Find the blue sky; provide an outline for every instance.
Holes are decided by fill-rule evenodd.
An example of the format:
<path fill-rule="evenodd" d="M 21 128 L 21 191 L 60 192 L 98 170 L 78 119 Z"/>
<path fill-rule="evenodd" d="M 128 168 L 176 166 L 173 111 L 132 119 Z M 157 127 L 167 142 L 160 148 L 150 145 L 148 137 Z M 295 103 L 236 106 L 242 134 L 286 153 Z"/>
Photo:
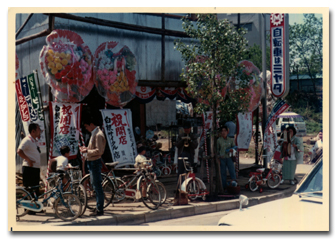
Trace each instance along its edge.
<path fill-rule="evenodd" d="M 302 24 L 303 22 L 304 17 L 303 14 L 289 14 L 289 24 L 291 25 L 295 23 L 296 22 L 298 24 Z M 315 14 L 315 16 L 319 18 L 320 17 L 322 17 L 322 14 Z"/>

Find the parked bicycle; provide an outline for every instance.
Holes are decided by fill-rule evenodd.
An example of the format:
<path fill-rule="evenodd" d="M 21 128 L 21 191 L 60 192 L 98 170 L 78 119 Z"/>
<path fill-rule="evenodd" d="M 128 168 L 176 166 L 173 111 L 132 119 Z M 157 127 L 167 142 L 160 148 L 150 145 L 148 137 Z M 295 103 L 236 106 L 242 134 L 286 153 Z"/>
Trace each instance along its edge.
<path fill-rule="evenodd" d="M 67 187 L 65 187 L 64 192 L 70 192 L 76 195 L 80 199 L 82 206 L 82 211 L 80 215 L 81 216 L 83 215 L 86 209 L 86 203 L 87 199 L 86 192 L 84 187 L 80 182 L 82 174 L 80 170 L 79 171 L 79 166 L 69 166 L 67 172 L 69 176 L 69 177 L 68 181 L 63 185 Z M 49 179 L 48 183 L 49 187 L 53 187 L 56 186 L 57 178 L 57 173 L 51 173 Z"/>
<path fill-rule="evenodd" d="M 55 187 L 54 187 L 40 196 L 38 198 L 44 198 L 42 202 L 38 200 L 36 193 L 32 196 L 29 191 L 33 191 L 39 189 L 39 185 L 31 187 L 16 187 L 16 214 L 17 220 L 18 220 L 29 212 L 27 211 L 40 212 L 44 206 L 47 206 L 48 200 L 53 197 L 56 199 L 53 205 L 54 210 L 56 215 L 60 218 L 65 221 L 72 221 L 79 217 L 82 212 L 82 205 L 79 198 L 74 194 L 70 192 L 63 192 L 63 187 L 62 180 L 65 174 L 61 173 L 56 173 L 57 178 Z M 48 196 L 45 199 L 44 196 Z"/>
<path fill-rule="evenodd" d="M 272 189 L 276 188 L 280 185 L 282 178 L 281 171 L 282 165 L 280 161 L 273 159 L 271 162 L 270 169 L 260 168 L 256 169 L 256 172 L 250 172 L 249 177 L 250 175 L 250 178 L 248 182 L 245 186 L 246 189 L 250 189 L 251 191 L 255 191 L 259 189 L 259 192 L 262 193 L 263 191 L 261 185 L 266 185 L 266 183 L 268 187 Z"/>
<path fill-rule="evenodd" d="M 201 198 L 204 200 L 206 199 L 206 195 L 208 195 L 209 194 L 204 183 L 201 179 L 197 178 L 189 162 L 187 160 L 189 159 L 186 157 L 179 157 L 178 160 L 183 160 L 184 166 L 187 172 L 187 173 L 182 175 L 187 176 L 181 186 L 181 190 L 187 192 L 188 194 L 188 198 L 191 200 L 196 200 L 197 198 Z"/>

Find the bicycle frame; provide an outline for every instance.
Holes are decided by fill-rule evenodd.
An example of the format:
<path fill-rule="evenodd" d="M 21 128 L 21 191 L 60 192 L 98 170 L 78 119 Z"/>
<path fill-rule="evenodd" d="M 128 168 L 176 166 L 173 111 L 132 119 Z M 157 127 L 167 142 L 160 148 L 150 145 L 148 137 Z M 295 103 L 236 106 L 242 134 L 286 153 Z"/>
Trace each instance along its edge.
<path fill-rule="evenodd" d="M 209 194 L 204 183 L 201 179 L 197 178 L 194 172 L 192 167 L 188 168 L 186 162 L 186 160 L 189 158 L 182 158 L 186 172 L 187 170 L 186 178 L 182 184 L 181 186 L 181 190 L 184 191 L 188 192 L 188 196 L 189 198 L 194 200 L 199 197 L 204 199 L 202 200 L 205 200 L 206 195 L 208 195 Z M 190 181 L 192 184 L 192 192 L 194 193 L 190 193 L 187 188 L 188 184 L 190 184 Z M 198 190 L 196 185 L 197 183 L 200 188 L 199 190 Z"/>
<path fill-rule="evenodd" d="M 42 202 L 38 200 L 38 196 L 37 198 L 35 191 L 34 194 L 34 198 L 27 189 L 23 187 L 16 187 L 16 189 L 20 189 L 24 191 L 27 194 L 26 197 L 16 202 L 16 204 L 20 204 L 25 209 L 37 212 L 41 211 L 43 209 L 43 205 L 51 198 L 55 196 L 60 198 L 61 200 L 63 205 L 67 207 L 67 205 L 64 201 L 63 197 L 63 193 L 66 193 L 61 190 L 63 187 L 61 178 L 58 179 L 58 184 L 53 188 L 42 194 L 40 197 L 41 198 L 51 193 L 50 196 L 46 197 Z M 32 199 L 30 200 L 25 200 L 28 196 Z M 40 186 L 38 185 L 33 187 L 33 188 L 38 187 Z M 36 206 L 38 205 L 39 207 Z"/>

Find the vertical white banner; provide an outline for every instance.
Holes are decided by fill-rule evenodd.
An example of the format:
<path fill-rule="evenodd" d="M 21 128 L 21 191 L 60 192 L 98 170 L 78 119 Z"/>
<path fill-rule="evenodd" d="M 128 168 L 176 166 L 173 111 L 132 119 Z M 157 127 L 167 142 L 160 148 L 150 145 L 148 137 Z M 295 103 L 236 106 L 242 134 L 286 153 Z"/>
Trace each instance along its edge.
<path fill-rule="evenodd" d="M 252 112 L 247 112 L 249 113 L 238 113 L 237 122 L 237 131 L 236 144 L 238 148 L 238 151 L 248 151 L 250 142 L 251 140 L 253 127 L 252 124 L 253 124 L 252 119 Z"/>
<path fill-rule="evenodd" d="M 104 124 L 104 129 L 114 162 L 119 162 L 118 167 L 133 165 L 135 162 L 135 158 L 137 154 L 136 143 L 134 136 L 132 124 L 132 114 L 130 109 L 103 109 L 105 110 L 100 110 L 101 112 Z"/>
<path fill-rule="evenodd" d="M 54 102 L 50 102 L 50 112 L 51 132 L 51 136 L 53 139 L 53 148 L 51 154 L 51 158 L 55 157 L 60 155 L 60 148 L 65 145 L 70 147 L 70 154 L 69 159 L 73 159 L 77 157 L 78 149 L 79 134 L 81 113 L 81 104 L 75 104 Z"/>

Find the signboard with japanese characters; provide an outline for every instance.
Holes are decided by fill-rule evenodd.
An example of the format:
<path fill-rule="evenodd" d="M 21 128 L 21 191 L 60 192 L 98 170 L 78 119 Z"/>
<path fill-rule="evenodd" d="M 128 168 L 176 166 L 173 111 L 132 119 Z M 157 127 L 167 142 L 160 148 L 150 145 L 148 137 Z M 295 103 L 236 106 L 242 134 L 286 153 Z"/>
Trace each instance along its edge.
<path fill-rule="evenodd" d="M 45 133 L 44 131 L 45 127 L 44 122 L 44 117 L 42 109 L 42 106 L 36 82 L 36 78 L 35 73 L 29 75 L 16 80 L 15 82 L 15 86 L 18 103 L 22 121 L 25 135 L 29 134 L 28 128 L 30 123 L 37 123 L 42 131 L 41 137 L 37 143 L 39 147 L 46 147 Z"/>
<path fill-rule="evenodd" d="M 121 167 L 129 165 L 133 165 L 135 162 L 135 158 L 137 154 L 136 143 L 134 136 L 132 124 L 132 113 L 130 109 L 103 109 L 105 110 L 100 110 L 102 115 L 104 125 L 104 129 L 107 140 L 114 162 L 119 161 L 118 167 Z"/>
<path fill-rule="evenodd" d="M 237 130 L 236 145 L 238 149 L 238 151 L 248 151 L 250 142 L 251 140 L 253 127 L 252 126 L 253 122 L 252 121 L 252 116 L 253 116 L 252 112 L 247 112 L 249 113 L 238 113 L 237 120 Z"/>
<path fill-rule="evenodd" d="M 61 155 L 60 150 L 61 147 L 67 145 L 70 149 L 70 154 L 69 159 L 73 159 L 77 157 L 80 126 L 81 116 L 81 104 L 75 104 L 55 102 L 50 102 L 50 112 L 51 132 L 52 142 L 51 147 L 52 147 L 50 159 L 51 158 Z"/>
<path fill-rule="evenodd" d="M 270 15 L 270 46 L 271 76 L 271 91 L 274 96 L 279 98 L 284 97 L 288 94 L 289 90 L 289 59 L 288 40 L 289 36 L 288 31 L 288 14 L 274 13 Z"/>
<path fill-rule="evenodd" d="M 274 106 L 270 114 L 266 123 L 265 131 L 264 136 L 264 149 L 266 149 L 267 157 L 267 159 L 268 163 L 271 158 L 272 158 L 277 145 L 276 124 L 276 120 L 279 115 L 284 112 L 290 107 L 284 100 L 279 100 Z"/>

